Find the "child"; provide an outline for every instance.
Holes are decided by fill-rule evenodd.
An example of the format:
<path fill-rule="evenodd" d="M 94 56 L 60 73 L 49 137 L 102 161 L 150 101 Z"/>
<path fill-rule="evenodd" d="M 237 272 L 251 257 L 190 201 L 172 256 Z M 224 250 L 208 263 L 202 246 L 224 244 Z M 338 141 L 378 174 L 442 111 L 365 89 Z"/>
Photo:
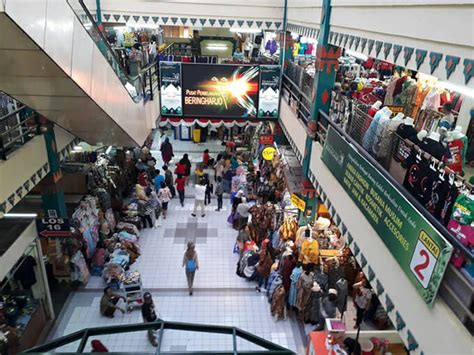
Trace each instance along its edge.
<path fill-rule="evenodd" d="M 215 191 L 215 195 L 217 196 L 217 207 L 216 211 L 220 211 L 222 209 L 223 203 L 223 195 L 224 189 L 223 180 L 221 176 L 218 176 L 217 178 L 217 182 Z"/>
<path fill-rule="evenodd" d="M 198 184 L 200 182 L 204 175 L 204 168 L 202 163 L 198 163 L 195 170 L 195 183 Z"/>

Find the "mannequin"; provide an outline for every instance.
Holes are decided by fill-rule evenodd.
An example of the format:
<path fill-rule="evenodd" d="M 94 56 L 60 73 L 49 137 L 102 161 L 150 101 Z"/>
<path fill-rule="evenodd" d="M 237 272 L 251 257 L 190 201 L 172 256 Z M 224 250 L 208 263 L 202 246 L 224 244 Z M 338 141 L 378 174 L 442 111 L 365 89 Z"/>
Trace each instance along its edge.
<path fill-rule="evenodd" d="M 370 108 L 369 107 L 368 114 L 370 117 L 374 117 L 375 113 L 379 110 L 382 104 L 382 102 L 381 101 L 376 101 Z"/>
<path fill-rule="evenodd" d="M 418 133 L 414 127 L 414 122 L 413 118 L 409 117 L 406 117 L 403 121 L 403 122 L 397 129 L 397 133 L 401 138 L 410 140 L 411 141 L 416 144 L 419 144 L 419 141 L 417 137 L 417 133 Z"/>
<path fill-rule="evenodd" d="M 388 107 L 384 107 L 375 114 L 374 118 L 371 123 L 368 130 L 365 132 L 362 143 L 363 147 L 369 152 L 373 152 L 371 150 L 376 137 L 376 135 L 380 121 L 387 119 L 391 116 L 392 112 Z"/>
<path fill-rule="evenodd" d="M 441 137 L 440 133 L 436 132 L 430 132 L 426 138 L 421 142 L 420 147 L 422 149 L 426 152 L 431 155 L 435 158 L 441 161 L 444 159 L 447 153 L 447 149 L 442 145 L 440 141 Z"/>

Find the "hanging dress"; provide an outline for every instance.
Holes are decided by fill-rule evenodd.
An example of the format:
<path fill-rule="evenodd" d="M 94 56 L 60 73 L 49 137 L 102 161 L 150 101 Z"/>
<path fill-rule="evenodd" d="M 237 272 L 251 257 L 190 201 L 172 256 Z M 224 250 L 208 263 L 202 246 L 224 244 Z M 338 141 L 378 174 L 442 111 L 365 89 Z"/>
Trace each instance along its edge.
<path fill-rule="evenodd" d="M 302 272 L 302 267 L 297 267 L 295 268 L 294 268 L 290 277 L 291 281 L 290 291 L 289 292 L 288 301 L 289 305 L 293 307 L 296 306 L 297 296 L 297 283 L 303 271 Z"/>

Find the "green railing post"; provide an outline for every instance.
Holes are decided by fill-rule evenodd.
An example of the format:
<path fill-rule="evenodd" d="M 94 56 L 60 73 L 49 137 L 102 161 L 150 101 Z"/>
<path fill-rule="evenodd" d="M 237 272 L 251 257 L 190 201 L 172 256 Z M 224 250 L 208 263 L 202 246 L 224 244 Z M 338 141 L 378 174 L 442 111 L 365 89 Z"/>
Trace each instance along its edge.
<path fill-rule="evenodd" d="M 161 324 L 158 336 L 157 347 L 156 354 L 159 355 L 161 354 L 161 349 L 162 341 L 164 333 L 164 329 L 165 323 L 164 321 L 161 321 Z"/>
<path fill-rule="evenodd" d="M 236 330 L 234 326 L 232 333 L 233 341 L 233 347 L 234 355 L 237 355 L 238 354 L 237 347 L 237 343 Z"/>

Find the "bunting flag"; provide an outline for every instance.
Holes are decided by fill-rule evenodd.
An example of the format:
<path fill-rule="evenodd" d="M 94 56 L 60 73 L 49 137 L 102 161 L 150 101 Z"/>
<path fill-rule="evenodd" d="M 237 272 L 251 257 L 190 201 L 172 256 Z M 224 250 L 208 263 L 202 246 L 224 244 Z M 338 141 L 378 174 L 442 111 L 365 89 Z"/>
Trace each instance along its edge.
<path fill-rule="evenodd" d="M 394 305 L 391 299 L 388 294 L 385 295 L 386 303 L 385 301 L 386 305 L 386 309 L 387 313 L 389 313 L 393 311 L 394 309 Z"/>
<path fill-rule="evenodd" d="M 344 35 L 344 40 L 343 47 L 346 48 L 349 37 L 349 35 L 347 34 Z"/>
<path fill-rule="evenodd" d="M 355 39 L 355 48 L 353 48 L 357 51 L 359 47 L 361 39 L 361 37 L 356 36 Z"/>
<path fill-rule="evenodd" d="M 176 17 L 171 17 L 171 20 L 173 24 L 176 24 L 178 20 L 178 18 Z"/>
<path fill-rule="evenodd" d="M 221 27 L 224 27 L 225 21 L 227 21 L 223 19 L 219 19 L 218 21 Z"/>
<path fill-rule="evenodd" d="M 403 330 L 406 326 L 406 324 L 405 322 L 398 311 L 396 311 L 396 327 L 398 331 L 399 331 Z"/>
<path fill-rule="evenodd" d="M 107 22 L 108 22 L 111 16 L 110 14 L 104 14 L 103 16 Z"/>
<path fill-rule="evenodd" d="M 334 32 L 331 31 L 329 35 L 329 40 L 328 38 L 329 43 L 333 43 Z"/>
<path fill-rule="evenodd" d="M 130 16 L 128 15 L 123 15 L 123 17 L 126 23 L 127 22 L 128 22 L 130 18 Z"/>
<path fill-rule="evenodd" d="M 169 17 L 162 17 L 163 23 L 166 24 L 167 24 L 167 23 L 169 19 Z"/>
<path fill-rule="evenodd" d="M 428 51 L 420 49 L 416 49 L 415 54 L 416 52 L 416 64 L 417 70 L 419 70 L 421 66 L 424 62 Z"/>
<path fill-rule="evenodd" d="M 361 52 L 364 52 L 367 44 L 367 40 L 368 42 L 367 38 L 361 38 Z"/>
<path fill-rule="evenodd" d="M 149 16 L 142 16 L 143 19 L 145 23 L 148 23 L 149 19 Z"/>
<path fill-rule="evenodd" d="M 200 19 L 199 20 L 202 26 L 204 26 L 207 20 L 202 18 Z"/>
<path fill-rule="evenodd" d="M 414 51 L 414 48 L 408 47 L 404 47 L 404 60 L 405 66 L 407 66 L 411 59 Z"/>
<path fill-rule="evenodd" d="M 263 28 L 262 27 L 263 21 L 256 21 L 256 24 L 259 29 Z"/>
<path fill-rule="evenodd" d="M 3 202 L 1 203 L 0 204 L 0 214 L 4 214 L 6 211 L 6 204 L 7 203 Z"/>
<path fill-rule="evenodd" d="M 113 15 L 113 19 L 114 18 L 116 22 L 119 22 L 121 15 Z"/>
<path fill-rule="evenodd" d="M 448 79 L 449 79 L 452 74 L 455 70 L 460 61 L 460 57 L 448 55 L 447 54 L 445 60 L 446 62 L 445 67 L 447 80 Z"/>
<path fill-rule="evenodd" d="M 273 22 L 267 21 L 266 20 L 265 24 L 268 29 L 271 27 L 272 23 Z"/>
<path fill-rule="evenodd" d="M 182 18 L 184 17 L 180 18 L 182 24 L 185 25 L 186 21 L 187 23 L 188 18 Z"/>
<path fill-rule="evenodd" d="M 385 42 L 384 45 L 384 58 L 387 59 L 392 47 L 392 44 L 387 42 Z"/>
<path fill-rule="evenodd" d="M 377 278 L 376 283 L 376 291 L 378 296 L 381 296 L 384 292 L 384 288 L 383 286 Z"/>
<path fill-rule="evenodd" d="M 403 47 L 400 45 L 394 44 L 393 47 L 393 51 L 394 63 L 396 63 Z"/>
<path fill-rule="evenodd" d="M 197 21 L 197 18 L 190 18 L 191 24 L 194 26 Z"/>
<path fill-rule="evenodd" d="M 410 330 L 408 330 L 407 333 L 408 349 L 409 351 L 413 351 L 417 349 L 419 346 L 419 345 L 416 340 L 412 334 Z"/>
<path fill-rule="evenodd" d="M 365 268 L 366 264 L 367 266 L 367 261 L 364 255 L 362 253 L 361 257 L 361 261 L 360 265 L 362 269 Z"/>
<path fill-rule="evenodd" d="M 159 21 L 159 17 L 155 16 L 153 16 L 152 19 L 155 24 Z"/>
<path fill-rule="evenodd" d="M 375 274 L 371 266 L 369 266 L 368 269 L 368 278 L 369 282 L 372 282 L 375 277 Z"/>
<path fill-rule="evenodd" d="M 211 24 L 211 27 L 213 27 L 216 21 L 215 19 L 209 19 L 209 23 Z"/>
<path fill-rule="evenodd" d="M 465 80 L 465 84 L 467 85 L 474 74 L 474 60 L 466 58 L 463 60 L 464 68 L 463 72 Z"/>
<path fill-rule="evenodd" d="M 352 48 L 354 41 L 354 37 L 355 36 L 351 35 L 349 37 L 349 48 Z"/>
<path fill-rule="evenodd" d="M 430 54 L 430 73 L 433 74 L 434 72 L 438 67 L 443 57 L 443 55 L 442 53 L 432 52 Z"/>
<path fill-rule="evenodd" d="M 276 22 L 274 23 L 277 30 L 278 29 L 279 29 L 281 25 L 281 22 Z"/>
<path fill-rule="evenodd" d="M 378 57 L 380 52 L 382 48 L 383 42 L 381 41 L 377 41 L 375 42 L 376 52 L 376 56 Z"/>
<path fill-rule="evenodd" d="M 255 21 L 247 21 L 247 24 L 249 28 L 252 27 L 252 26 L 254 22 Z"/>
<path fill-rule="evenodd" d="M 140 16 L 133 16 L 133 18 L 136 24 L 137 22 L 138 24 L 138 22 L 140 18 Z"/>
<path fill-rule="evenodd" d="M 238 26 L 241 27 L 243 26 L 244 22 L 243 20 L 237 20 Z"/>
<path fill-rule="evenodd" d="M 370 55 L 373 49 L 375 41 L 371 39 L 369 39 L 368 42 L 368 51 L 369 55 Z"/>

